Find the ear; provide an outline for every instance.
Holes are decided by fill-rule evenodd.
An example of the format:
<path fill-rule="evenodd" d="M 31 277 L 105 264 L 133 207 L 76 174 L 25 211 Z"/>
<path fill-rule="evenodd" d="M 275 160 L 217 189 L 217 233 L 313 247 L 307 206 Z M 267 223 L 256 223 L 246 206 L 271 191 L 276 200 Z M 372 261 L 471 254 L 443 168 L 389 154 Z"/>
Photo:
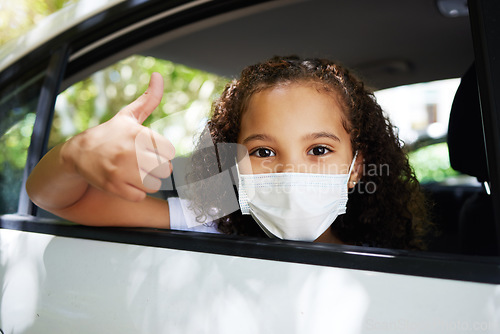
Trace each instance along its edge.
<path fill-rule="evenodd" d="M 364 159 L 362 151 L 358 151 L 358 153 L 349 179 L 348 184 L 349 189 L 352 189 L 359 182 L 363 175 L 363 169 Z"/>

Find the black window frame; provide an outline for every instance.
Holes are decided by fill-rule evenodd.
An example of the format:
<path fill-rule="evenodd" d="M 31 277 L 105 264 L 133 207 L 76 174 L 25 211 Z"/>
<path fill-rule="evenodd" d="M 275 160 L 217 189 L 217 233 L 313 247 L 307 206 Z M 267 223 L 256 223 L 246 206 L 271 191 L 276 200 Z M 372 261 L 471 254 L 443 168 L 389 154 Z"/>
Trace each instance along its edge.
<path fill-rule="evenodd" d="M 481 107 L 481 112 L 483 125 L 488 171 L 490 178 L 491 195 L 494 204 L 500 203 L 500 117 L 500 46 L 498 42 L 500 41 L 500 31 L 497 18 L 500 11 L 500 4 L 498 1 L 486 0 L 469 0 L 469 4 L 470 16 L 476 62 L 478 85 Z M 499 247 L 498 254 L 500 254 L 500 206 L 493 205 L 495 221 L 497 246 Z"/>
<path fill-rule="evenodd" d="M 474 282 L 500 284 L 500 257 L 481 257 L 442 253 L 420 252 L 352 246 L 316 244 L 312 243 L 252 238 L 144 228 L 108 228 L 83 226 L 65 222 L 54 222 L 33 217 L 35 210 L 25 193 L 21 195 L 18 215 L 6 215 L 1 217 L 0 228 L 60 236 L 209 253 L 342 268 Z M 107 57 L 131 45 L 165 32 L 208 17 L 248 6 L 249 2 L 244 0 L 199 2 L 160 20 L 121 34 L 114 39 L 85 51 L 87 47 L 109 35 L 158 13 L 194 2 L 150 0 L 141 2 L 130 1 L 119 4 L 81 23 L 32 52 L 12 66 L 18 69 L 29 65 L 32 60 L 48 52 L 53 54 L 41 96 L 24 181 L 32 168 L 45 151 L 56 97 L 64 79 L 77 75 L 82 68 L 87 68 Z M 500 167 L 498 161 L 500 154 L 500 119 L 496 114 L 500 104 L 500 53 L 500 46 L 493 41 L 499 40 L 499 32 L 495 30 L 494 13 L 500 14 L 500 3 L 487 0 L 469 0 L 470 14 L 476 56 L 487 148 L 493 158 L 488 160 L 494 203 L 500 203 Z M 495 208 L 495 221 L 500 231 L 500 208 Z M 84 56 L 70 58 L 77 53 L 84 54 Z"/>

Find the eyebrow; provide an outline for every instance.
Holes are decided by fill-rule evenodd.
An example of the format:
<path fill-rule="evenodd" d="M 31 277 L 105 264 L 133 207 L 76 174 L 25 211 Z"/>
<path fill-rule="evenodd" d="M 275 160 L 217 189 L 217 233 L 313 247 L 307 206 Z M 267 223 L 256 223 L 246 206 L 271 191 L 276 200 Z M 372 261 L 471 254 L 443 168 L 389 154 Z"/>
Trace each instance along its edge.
<path fill-rule="evenodd" d="M 332 133 L 324 131 L 320 131 L 322 132 L 317 132 L 308 134 L 303 137 L 304 140 L 327 138 L 331 139 L 340 143 L 341 141 L 339 137 Z M 251 141 L 257 140 L 266 141 L 275 141 L 274 137 L 264 134 L 254 134 L 245 138 L 242 142 L 242 144 L 245 144 Z"/>
<path fill-rule="evenodd" d="M 266 141 L 274 141 L 274 137 L 264 134 L 254 134 L 245 138 L 242 142 L 242 144 L 245 144 L 251 141 L 257 140 Z"/>
<path fill-rule="evenodd" d="M 304 136 L 304 139 L 316 139 L 327 138 L 331 139 L 340 143 L 341 141 L 339 137 L 332 133 L 323 131 L 321 132 L 317 132 L 309 134 Z"/>

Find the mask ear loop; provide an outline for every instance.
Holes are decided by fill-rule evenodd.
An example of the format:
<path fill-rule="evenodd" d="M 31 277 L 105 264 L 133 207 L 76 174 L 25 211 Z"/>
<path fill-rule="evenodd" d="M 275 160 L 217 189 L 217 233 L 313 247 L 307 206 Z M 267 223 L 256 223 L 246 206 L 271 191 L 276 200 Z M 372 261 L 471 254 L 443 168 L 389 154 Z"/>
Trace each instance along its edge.
<path fill-rule="evenodd" d="M 236 174 L 235 179 L 237 180 L 234 180 L 237 187 L 238 192 L 239 192 L 240 186 L 240 175 L 241 175 L 238 164 L 238 159 L 239 158 L 235 157 L 235 166 Z"/>
<path fill-rule="evenodd" d="M 355 164 L 358 153 L 358 151 L 356 151 L 352 162 L 351 163 L 348 174 L 350 176 L 352 171 Z"/>

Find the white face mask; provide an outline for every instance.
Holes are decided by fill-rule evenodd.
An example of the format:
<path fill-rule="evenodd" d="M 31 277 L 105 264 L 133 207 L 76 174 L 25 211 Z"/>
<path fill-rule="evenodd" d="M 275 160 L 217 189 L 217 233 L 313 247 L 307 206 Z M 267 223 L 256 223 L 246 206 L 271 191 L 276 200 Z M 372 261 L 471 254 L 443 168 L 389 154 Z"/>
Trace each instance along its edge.
<path fill-rule="evenodd" d="M 280 173 L 250 174 L 239 174 L 239 203 L 242 214 L 251 215 L 268 236 L 290 240 L 315 241 L 333 223 L 337 216 L 345 213 L 348 196 L 348 181 L 357 156 L 357 151 L 347 174 Z"/>

